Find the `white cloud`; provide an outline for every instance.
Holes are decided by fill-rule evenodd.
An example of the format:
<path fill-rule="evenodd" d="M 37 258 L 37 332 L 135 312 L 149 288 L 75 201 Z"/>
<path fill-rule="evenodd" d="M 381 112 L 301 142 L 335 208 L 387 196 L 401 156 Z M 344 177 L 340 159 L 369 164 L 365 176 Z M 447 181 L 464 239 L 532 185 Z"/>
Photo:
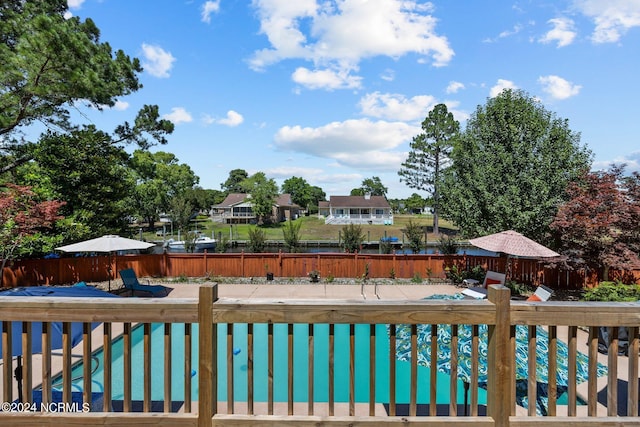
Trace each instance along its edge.
<path fill-rule="evenodd" d="M 113 109 L 119 111 L 123 111 L 128 109 L 129 107 L 129 103 L 127 102 L 118 100 L 112 108 Z"/>
<path fill-rule="evenodd" d="M 233 110 L 229 110 L 225 118 L 216 118 L 206 114 L 202 115 L 202 120 L 206 125 L 210 125 L 215 123 L 231 127 L 237 126 L 244 122 L 244 117 L 239 113 Z"/>
<path fill-rule="evenodd" d="M 280 179 L 282 178 L 287 179 L 293 176 L 304 176 L 307 180 L 311 177 L 319 177 L 324 173 L 323 169 L 316 168 L 294 167 L 286 166 L 288 167 L 279 167 L 269 168 L 264 171 L 266 175 L 275 179 Z"/>
<path fill-rule="evenodd" d="M 420 128 L 411 126 L 405 123 L 380 121 L 374 122 L 367 119 L 333 122 L 317 128 L 294 126 L 287 126 L 280 128 L 274 137 L 275 146 L 282 149 L 334 160 L 340 165 L 363 169 L 371 169 L 383 171 L 397 170 L 406 157 L 405 153 L 394 151 L 398 146 L 411 140 L 412 137 L 420 132 Z"/>
<path fill-rule="evenodd" d="M 226 118 L 217 120 L 217 123 L 231 127 L 234 127 L 240 125 L 244 120 L 243 116 L 235 111 L 233 110 L 228 110 Z"/>
<path fill-rule="evenodd" d="M 81 7 L 85 0 L 67 0 L 67 4 L 69 9 L 76 9 Z"/>
<path fill-rule="evenodd" d="M 552 75 L 547 76 L 542 76 L 538 78 L 538 82 L 543 86 L 543 90 L 553 98 L 555 99 L 562 100 L 577 95 L 581 89 L 581 85 L 576 85 L 558 76 Z"/>
<path fill-rule="evenodd" d="M 574 40 L 577 34 L 575 29 L 573 20 L 566 18 L 555 18 L 548 21 L 546 21 L 554 27 L 540 39 L 540 42 L 547 43 L 557 42 L 557 47 L 563 47 L 571 44 Z"/>
<path fill-rule="evenodd" d="M 214 1 L 207 1 L 203 4 L 202 8 L 201 19 L 203 22 L 210 23 L 211 18 L 211 14 L 219 12 L 220 6 L 220 0 Z"/>
<path fill-rule="evenodd" d="M 169 77 L 169 72 L 171 69 L 175 60 L 171 53 L 166 51 L 160 47 L 143 43 L 142 48 L 144 59 L 142 66 L 153 76 L 163 78 Z"/>
<path fill-rule="evenodd" d="M 603 43 L 616 42 L 631 28 L 640 26 L 640 0 L 574 0 L 574 6 L 582 13 L 588 17 L 592 18 L 595 24 L 595 28 L 591 38 L 594 43 Z"/>
<path fill-rule="evenodd" d="M 173 107 L 170 114 L 166 114 L 162 117 L 171 121 L 175 124 L 185 123 L 192 122 L 192 117 L 190 113 L 186 111 L 183 107 Z"/>
<path fill-rule="evenodd" d="M 395 79 L 395 71 L 391 69 L 385 69 L 383 73 L 380 76 L 381 79 L 387 81 L 394 81 Z"/>
<path fill-rule="evenodd" d="M 617 157 L 611 160 L 593 161 L 591 169 L 595 171 L 606 170 L 610 169 L 614 165 L 625 165 L 625 174 L 631 174 L 632 172 L 636 172 L 640 173 L 640 151 L 636 151 L 622 156 Z"/>
<path fill-rule="evenodd" d="M 408 99 L 404 95 L 375 92 L 366 95 L 362 97 L 359 103 L 362 113 L 367 116 L 392 120 L 412 121 L 413 120 L 422 120 L 437 103 L 434 97 L 427 95 L 419 95 Z"/>
<path fill-rule="evenodd" d="M 297 83 L 310 89 L 325 89 L 330 90 L 348 88 L 360 88 L 361 84 L 361 77 L 350 75 L 347 70 L 340 70 L 336 71 L 327 69 L 321 70 L 316 70 L 312 71 L 303 67 L 298 67 L 292 75 L 292 80 Z"/>
<path fill-rule="evenodd" d="M 463 83 L 455 81 L 451 81 L 447 87 L 446 89 L 446 93 L 449 94 L 456 93 L 460 90 L 465 89 L 465 85 Z"/>
<path fill-rule="evenodd" d="M 379 56 L 386 56 L 397 58 L 413 53 L 430 58 L 434 66 L 444 66 L 455 56 L 446 37 L 437 34 L 435 30 L 437 20 L 431 14 L 431 3 L 421 4 L 414 0 L 376 0 L 369 2 L 354 0 L 318 3 L 314 0 L 254 0 L 252 5 L 256 8 L 261 24 L 261 32 L 267 36 L 270 47 L 254 52 L 249 65 L 257 71 L 285 59 L 297 58 L 312 62 L 316 68 L 349 71 L 356 69 L 361 59 Z"/>
<path fill-rule="evenodd" d="M 495 97 L 500 94 L 503 90 L 508 89 L 517 89 L 517 86 L 511 81 L 503 79 L 498 79 L 497 83 L 490 90 L 490 97 Z"/>
<path fill-rule="evenodd" d="M 519 33 L 523 30 L 524 26 L 521 24 L 515 24 L 512 29 L 503 31 L 499 33 L 499 35 L 493 38 L 486 38 L 482 41 L 485 43 L 492 43 L 496 42 L 501 39 L 507 38 L 511 36 L 515 35 Z"/>

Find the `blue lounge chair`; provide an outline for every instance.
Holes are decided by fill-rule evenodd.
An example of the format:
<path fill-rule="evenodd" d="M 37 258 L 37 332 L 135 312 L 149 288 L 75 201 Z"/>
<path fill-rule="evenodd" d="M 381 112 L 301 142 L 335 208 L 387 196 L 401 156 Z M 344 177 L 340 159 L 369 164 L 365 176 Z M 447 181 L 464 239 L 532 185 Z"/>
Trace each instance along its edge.
<path fill-rule="evenodd" d="M 119 272 L 120 276 L 123 281 L 123 286 L 122 290 L 126 290 L 131 291 L 134 296 L 136 295 L 136 292 L 142 292 L 146 294 L 149 294 L 154 297 L 159 296 L 168 296 L 168 289 L 161 285 L 149 285 L 151 284 L 144 285 L 140 283 L 133 269 L 125 269 L 120 271 Z"/>

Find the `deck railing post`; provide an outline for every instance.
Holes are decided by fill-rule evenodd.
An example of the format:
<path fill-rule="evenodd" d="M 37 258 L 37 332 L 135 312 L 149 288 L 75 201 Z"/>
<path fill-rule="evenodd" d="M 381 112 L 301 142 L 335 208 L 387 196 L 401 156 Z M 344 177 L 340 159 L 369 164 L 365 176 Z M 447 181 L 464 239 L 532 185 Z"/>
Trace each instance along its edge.
<path fill-rule="evenodd" d="M 488 384 L 487 403 L 488 415 L 493 418 L 496 426 L 509 426 L 511 391 L 511 378 L 512 360 L 509 352 L 510 332 L 510 289 L 502 285 L 490 285 L 488 292 L 488 298 L 495 306 L 496 320 L 494 325 L 489 325 L 488 332 Z"/>
<path fill-rule="evenodd" d="M 198 368 L 199 372 L 198 423 L 198 427 L 211 426 L 213 416 L 217 411 L 217 324 L 213 325 L 213 316 L 212 309 L 213 304 L 218 298 L 218 290 L 217 285 L 208 285 L 204 284 L 199 289 L 198 315 L 199 333 L 199 355 Z"/>

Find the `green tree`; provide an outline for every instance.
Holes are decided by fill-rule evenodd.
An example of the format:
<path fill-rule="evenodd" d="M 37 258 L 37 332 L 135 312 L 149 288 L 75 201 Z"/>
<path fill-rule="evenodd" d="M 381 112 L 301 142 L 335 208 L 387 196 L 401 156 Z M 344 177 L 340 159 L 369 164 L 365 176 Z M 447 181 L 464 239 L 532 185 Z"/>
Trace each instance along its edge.
<path fill-rule="evenodd" d="M 101 110 L 115 105 L 117 100 L 140 89 L 137 74 L 142 71 L 138 58 L 130 59 L 121 49 L 114 53 L 108 43 L 100 43 L 99 30 L 90 18 L 83 22 L 77 17 L 66 18 L 67 0 L 38 1 L 34 0 L 5 0 L 0 5 L 0 112 L 0 173 L 10 171 L 33 158 L 32 146 L 38 141 L 24 141 L 25 130 L 35 123 L 40 123 L 49 129 L 56 129 L 56 133 L 64 135 L 76 129 L 70 121 L 70 109 L 76 109 L 82 104 Z M 151 140 L 166 144 L 165 134 L 173 132 L 173 124 L 166 120 L 159 120 L 158 108 L 154 106 L 144 106 L 139 113 L 133 126 L 126 123 L 115 128 L 115 138 L 120 142 L 133 142 L 146 149 L 152 144 Z"/>
<path fill-rule="evenodd" d="M 264 251 L 266 246 L 266 231 L 258 227 L 250 227 L 248 230 L 248 234 L 249 240 L 247 246 L 248 251 L 255 253 L 260 253 Z"/>
<path fill-rule="evenodd" d="M 235 193 L 243 193 L 245 190 L 242 184 L 249 176 L 245 170 L 241 169 L 234 169 L 229 172 L 229 176 L 225 182 L 221 184 L 221 188 L 225 194 Z"/>
<path fill-rule="evenodd" d="M 293 253 L 298 251 L 299 244 L 300 240 L 300 230 L 302 223 L 298 221 L 294 221 L 288 220 L 282 227 L 283 234 L 284 244 L 288 252 Z"/>
<path fill-rule="evenodd" d="M 278 187 L 273 179 L 268 179 L 263 172 L 257 172 L 242 182 L 242 187 L 251 197 L 252 212 L 258 217 L 258 223 L 261 224 L 270 219 L 273 212 L 273 206 L 278 195 Z"/>
<path fill-rule="evenodd" d="M 355 196 L 363 196 L 367 194 L 374 196 L 382 196 L 386 197 L 388 190 L 388 188 L 383 185 L 379 177 L 374 176 L 371 178 L 367 178 L 362 181 L 361 187 L 354 189 L 352 189 L 350 195 Z"/>
<path fill-rule="evenodd" d="M 310 185 L 305 179 L 300 177 L 293 176 L 285 180 L 284 181 L 281 187 L 282 194 L 290 194 L 293 203 L 306 208 L 311 202 Z"/>
<path fill-rule="evenodd" d="M 400 180 L 405 182 L 411 188 L 426 191 L 431 195 L 433 203 L 433 215 L 434 233 L 439 235 L 439 226 L 438 222 L 441 203 L 440 194 L 440 184 L 442 172 L 448 164 L 454 142 L 459 134 L 459 123 L 453 118 L 453 114 L 449 112 L 445 104 L 438 104 L 428 114 L 422 124 L 423 133 L 415 136 L 410 144 L 411 149 L 407 158 L 399 172 Z"/>
<path fill-rule="evenodd" d="M 409 212 L 414 213 L 420 213 L 425 206 L 426 202 L 420 195 L 416 193 L 412 193 L 410 197 L 405 200 L 405 207 Z"/>
<path fill-rule="evenodd" d="M 196 185 L 194 188 L 186 190 L 184 196 L 193 206 L 197 211 L 209 211 L 213 205 L 217 204 L 223 201 L 226 195 L 220 190 L 204 189 Z"/>
<path fill-rule="evenodd" d="M 151 229 L 160 213 L 169 211 L 170 201 L 173 197 L 182 196 L 187 190 L 191 189 L 198 183 L 199 179 L 188 165 L 179 163 L 174 154 L 160 151 L 153 153 L 136 149 L 131 159 L 130 166 L 135 173 L 136 183 L 132 202 L 138 214 L 145 218 Z"/>
<path fill-rule="evenodd" d="M 36 170 L 38 179 L 28 179 L 29 183 L 38 185 L 40 191 L 46 188 L 49 196 L 66 202 L 60 213 L 69 218 L 73 217 L 77 223 L 84 223 L 90 227 L 94 236 L 120 232 L 126 229 L 127 224 L 126 217 L 132 213 L 129 201 L 134 183 L 127 165 L 129 156 L 123 148 L 113 143 L 111 137 L 92 126 L 73 130 L 67 134 L 46 133 L 33 151 L 34 161 L 22 167 L 22 176 Z"/>
<path fill-rule="evenodd" d="M 410 220 L 402 231 L 406 235 L 409 242 L 409 246 L 414 254 L 420 253 L 420 252 L 424 245 L 423 243 L 423 239 L 425 236 L 425 230 L 423 226 Z"/>
<path fill-rule="evenodd" d="M 359 250 L 363 241 L 365 237 L 364 232 L 359 224 L 349 224 L 342 227 L 341 231 L 342 241 L 342 245 L 346 252 L 353 253 Z"/>
<path fill-rule="evenodd" d="M 194 207 L 188 198 L 183 195 L 178 195 L 169 199 L 169 207 L 168 211 L 174 227 L 186 233 L 189 229 L 189 225 L 192 217 L 195 211 Z"/>
<path fill-rule="evenodd" d="M 550 225 L 560 204 L 567 199 L 566 189 L 568 184 L 590 167 L 591 152 L 579 145 L 580 135 L 569 129 L 568 121 L 557 117 L 523 91 L 506 90 L 496 97 L 489 99 L 485 106 L 479 106 L 469 119 L 465 130 L 455 145 L 451 154 L 452 166 L 446 169 L 444 181 L 441 188 L 443 216 L 455 222 L 464 236 L 471 237 L 512 229 L 540 242 L 548 242 Z"/>

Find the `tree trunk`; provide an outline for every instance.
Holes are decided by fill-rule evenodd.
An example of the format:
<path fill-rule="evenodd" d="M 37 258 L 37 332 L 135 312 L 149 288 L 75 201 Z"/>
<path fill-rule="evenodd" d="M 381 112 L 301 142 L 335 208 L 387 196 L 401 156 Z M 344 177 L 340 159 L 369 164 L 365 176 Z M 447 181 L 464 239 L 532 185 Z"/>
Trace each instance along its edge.
<path fill-rule="evenodd" d="M 608 281 L 609 279 L 609 268 L 611 268 L 607 265 L 606 264 L 603 268 L 603 276 L 602 280 L 604 281 Z"/>

